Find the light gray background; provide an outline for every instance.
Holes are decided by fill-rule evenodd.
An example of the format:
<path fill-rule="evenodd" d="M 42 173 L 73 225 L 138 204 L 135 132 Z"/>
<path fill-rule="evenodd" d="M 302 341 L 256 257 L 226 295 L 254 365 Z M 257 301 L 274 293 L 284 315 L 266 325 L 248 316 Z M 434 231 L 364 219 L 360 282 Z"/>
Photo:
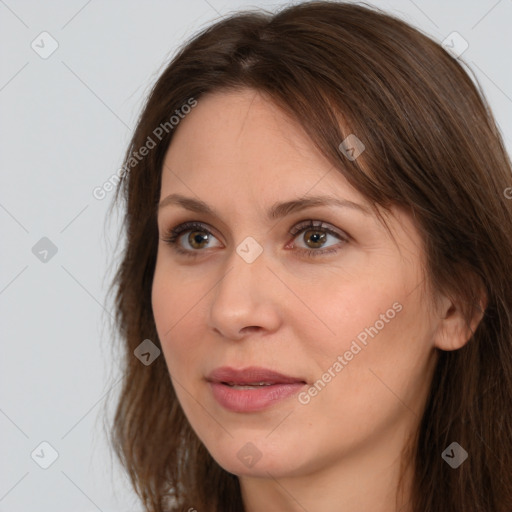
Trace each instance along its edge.
<path fill-rule="evenodd" d="M 184 40 L 218 17 L 237 9 L 257 6 L 272 9 L 287 2 L 228 0 L 146 1 L 0 1 L 1 68 L 0 73 L 0 155 L 2 178 L 0 209 L 2 259 L 0 268 L 1 346 L 1 382 L 0 411 L 1 445 L 0 512 L 37 511 L 51 512 L 136 511 L 142 510 L 121 469 L 112 460 L 103 430 L 103 407 L 116 400 L 120 370 L 109 326 L 112 305 L 106 302 L 106 290 L 120 257 L 117 217 L 105 222 L 113 192 L 101 201 L 91 194 L 118 170 L 143 100 L 154 80 Z M 389 0 L 369 2 L 400 16 L 440 41 L 456 30 L 470 45 L 461 57 L 476 73 L 499 123 L 509 152 L 512 148 L 512 73 L 510 64 L 512 0 L 436 1 Z M 44 30 L 50 33 L 60 46 L 47 60 L 40 57 L 30 46 Z M 38 260 L 31 249 L 42 237 L 50 238 L 58 252 L 46 262 Z M 39 443 L 47 441 L 59 454 L 49 469 L 42 469 L 35 461 L 49 461 L 50 451 Z"/>

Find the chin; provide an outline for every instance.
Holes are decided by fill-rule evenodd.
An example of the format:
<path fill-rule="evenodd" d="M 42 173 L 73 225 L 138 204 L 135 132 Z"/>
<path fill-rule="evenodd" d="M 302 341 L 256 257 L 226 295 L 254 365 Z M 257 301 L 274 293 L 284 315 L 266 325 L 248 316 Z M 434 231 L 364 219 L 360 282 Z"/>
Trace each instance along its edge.
<path fill-rule="evenodd" d="M 277 478 L 292 476 L 303 472 L 305 466 L 307 465 L 302 452 L 300 461 L 295 458 L 290 459 L 290 454 L 297 456 L 297 451 L 291 448 L 287 449 L 281 445 L 279 448 L 271 445 L 263 440 L 259 442 L 243 441 L 234 440 L 230 438 L 224 449 L 220 448 L 218 444 L 210 453 L 219 465 L 227 472 L 240 476 L 246 476 L 268 478 L 271 476 Z"/>

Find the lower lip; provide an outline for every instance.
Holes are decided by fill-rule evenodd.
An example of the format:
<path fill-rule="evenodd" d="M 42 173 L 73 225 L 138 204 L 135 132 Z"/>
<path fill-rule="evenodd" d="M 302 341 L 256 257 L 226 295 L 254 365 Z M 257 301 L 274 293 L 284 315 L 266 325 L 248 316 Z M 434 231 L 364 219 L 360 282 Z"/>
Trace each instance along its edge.
<path fill-rule="evenodd" d="M 255 387 L 255 389 L 237 389 L 221 383 L 209 382 L 214 397 L 220 405 L 229 410 L 235 412 L 251 412 L 263 410 L 278 402 L 298 393 L 306 384 L 302 383 L 276 384 L 267 386 Z"/>

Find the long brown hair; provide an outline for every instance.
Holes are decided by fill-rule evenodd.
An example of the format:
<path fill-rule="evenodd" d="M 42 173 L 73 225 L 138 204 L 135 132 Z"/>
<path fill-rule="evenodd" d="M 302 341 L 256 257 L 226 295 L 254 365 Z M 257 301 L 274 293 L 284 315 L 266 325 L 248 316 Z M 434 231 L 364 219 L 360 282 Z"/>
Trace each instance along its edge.
<path fill-rule="evenodd" d="M 512 203 L 503 191 L 511 185 L 511 164 L 484 95 L 461 64 L 437 43 L 399 19 L 369 7 L 353 4 L 316 1 L 288 7 L 277 13 L 245 12 L 232 15 L 203 30 L 181 49 L 159 77 L 146 102 L 125 157 L 125 170 L 115 195 L 124 199 L 126 247 L 115 280 L 115 316 L 124 354 L 122 389 L 111 430 L 111 441 L 146 509 L 152 511 L 243 511 L 238 478 L 219 467 L 192 430 L 178 403 L 163 356 L 146 367 L 134 355 L 135 348 L 147 338 L 160 348 L 151 306 L 151 293 L 158 239 L 156 215 L 164 156 L 177 128 L 169 124 L 170 115 L 208 92 L 249 88 L 262 92 L 300 122 L 316 146 L 371 203 L 386 208 L 396 204 L 410 209 L 424 241 L 429 284 L 463 304 L 468 325 L 485 296 L 483 318 L 467 344 L 459 350 L 439 352 L 430 392 L 412 452 L 414 471 L 411 506 L 415 512 L 511 512 L 512 500 Z M 440 454 L 455 440 L 470 454 L 468 460 L 453 470 Z M 352 132 L 367 147 L 359 159 L 348 160 L 338 146 Z M 149 143 L 149 137 L 156 143 L 143 158 L 134 160 L 133 154 Z M 167 129 L 154 132 L 166 122 Z"/>

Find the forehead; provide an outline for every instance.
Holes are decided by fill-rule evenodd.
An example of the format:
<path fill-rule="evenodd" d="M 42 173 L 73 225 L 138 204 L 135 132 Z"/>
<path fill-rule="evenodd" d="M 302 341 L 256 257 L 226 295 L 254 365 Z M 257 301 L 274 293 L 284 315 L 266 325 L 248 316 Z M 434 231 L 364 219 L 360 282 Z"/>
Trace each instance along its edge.
<path fill-rule="evenodd" d="M 350 189 L 353 198 L 360 195 L 318 150 L 298 121 L 290 117 L 266 95 L 250 89 L 237 91 L 222 91 L 208 94 L 198 100 L 198 105 L 179 123 L 165 158 L 162 180 L 162 188 L 193 183 L 197 186 L 208 184 L 217 186 L 242 187 L 250 186 L 255 190 L 261 190 L 264 181 L 271 180 L 275 188 L 290 186 L 290 181 L 303 183 L 296 190 L 297 195 L 303 195 L 314 187 L 316 192 L 332 189 L 335 183 Z"/>
<path fill-rule="evenodd" d="M 265 157 L 266 153 L 279 147 L 288 158 L 293 158 L 301 150 L 308 154 L 313 148 L 311 142 L 298 122 L 289 116 L 269 98 L 256 91 L 246 90 L 239 91 L 209 93 L 198 100 L 198 105 L 183 119 L 178 127 L 170 146 L 171 152 L 174 152 L 173 146 L 180 146 L 180 150 L 186 149 L 190 153 L 195 153 L 197 149 L 201 149 L 199 156 L 209 151 L 214 156 L 221 153 L 225 159 L 229 153 L 236 156 L 242 153 L 249 154 L 256 149 L 259 150 L 253 156 Z"/>

